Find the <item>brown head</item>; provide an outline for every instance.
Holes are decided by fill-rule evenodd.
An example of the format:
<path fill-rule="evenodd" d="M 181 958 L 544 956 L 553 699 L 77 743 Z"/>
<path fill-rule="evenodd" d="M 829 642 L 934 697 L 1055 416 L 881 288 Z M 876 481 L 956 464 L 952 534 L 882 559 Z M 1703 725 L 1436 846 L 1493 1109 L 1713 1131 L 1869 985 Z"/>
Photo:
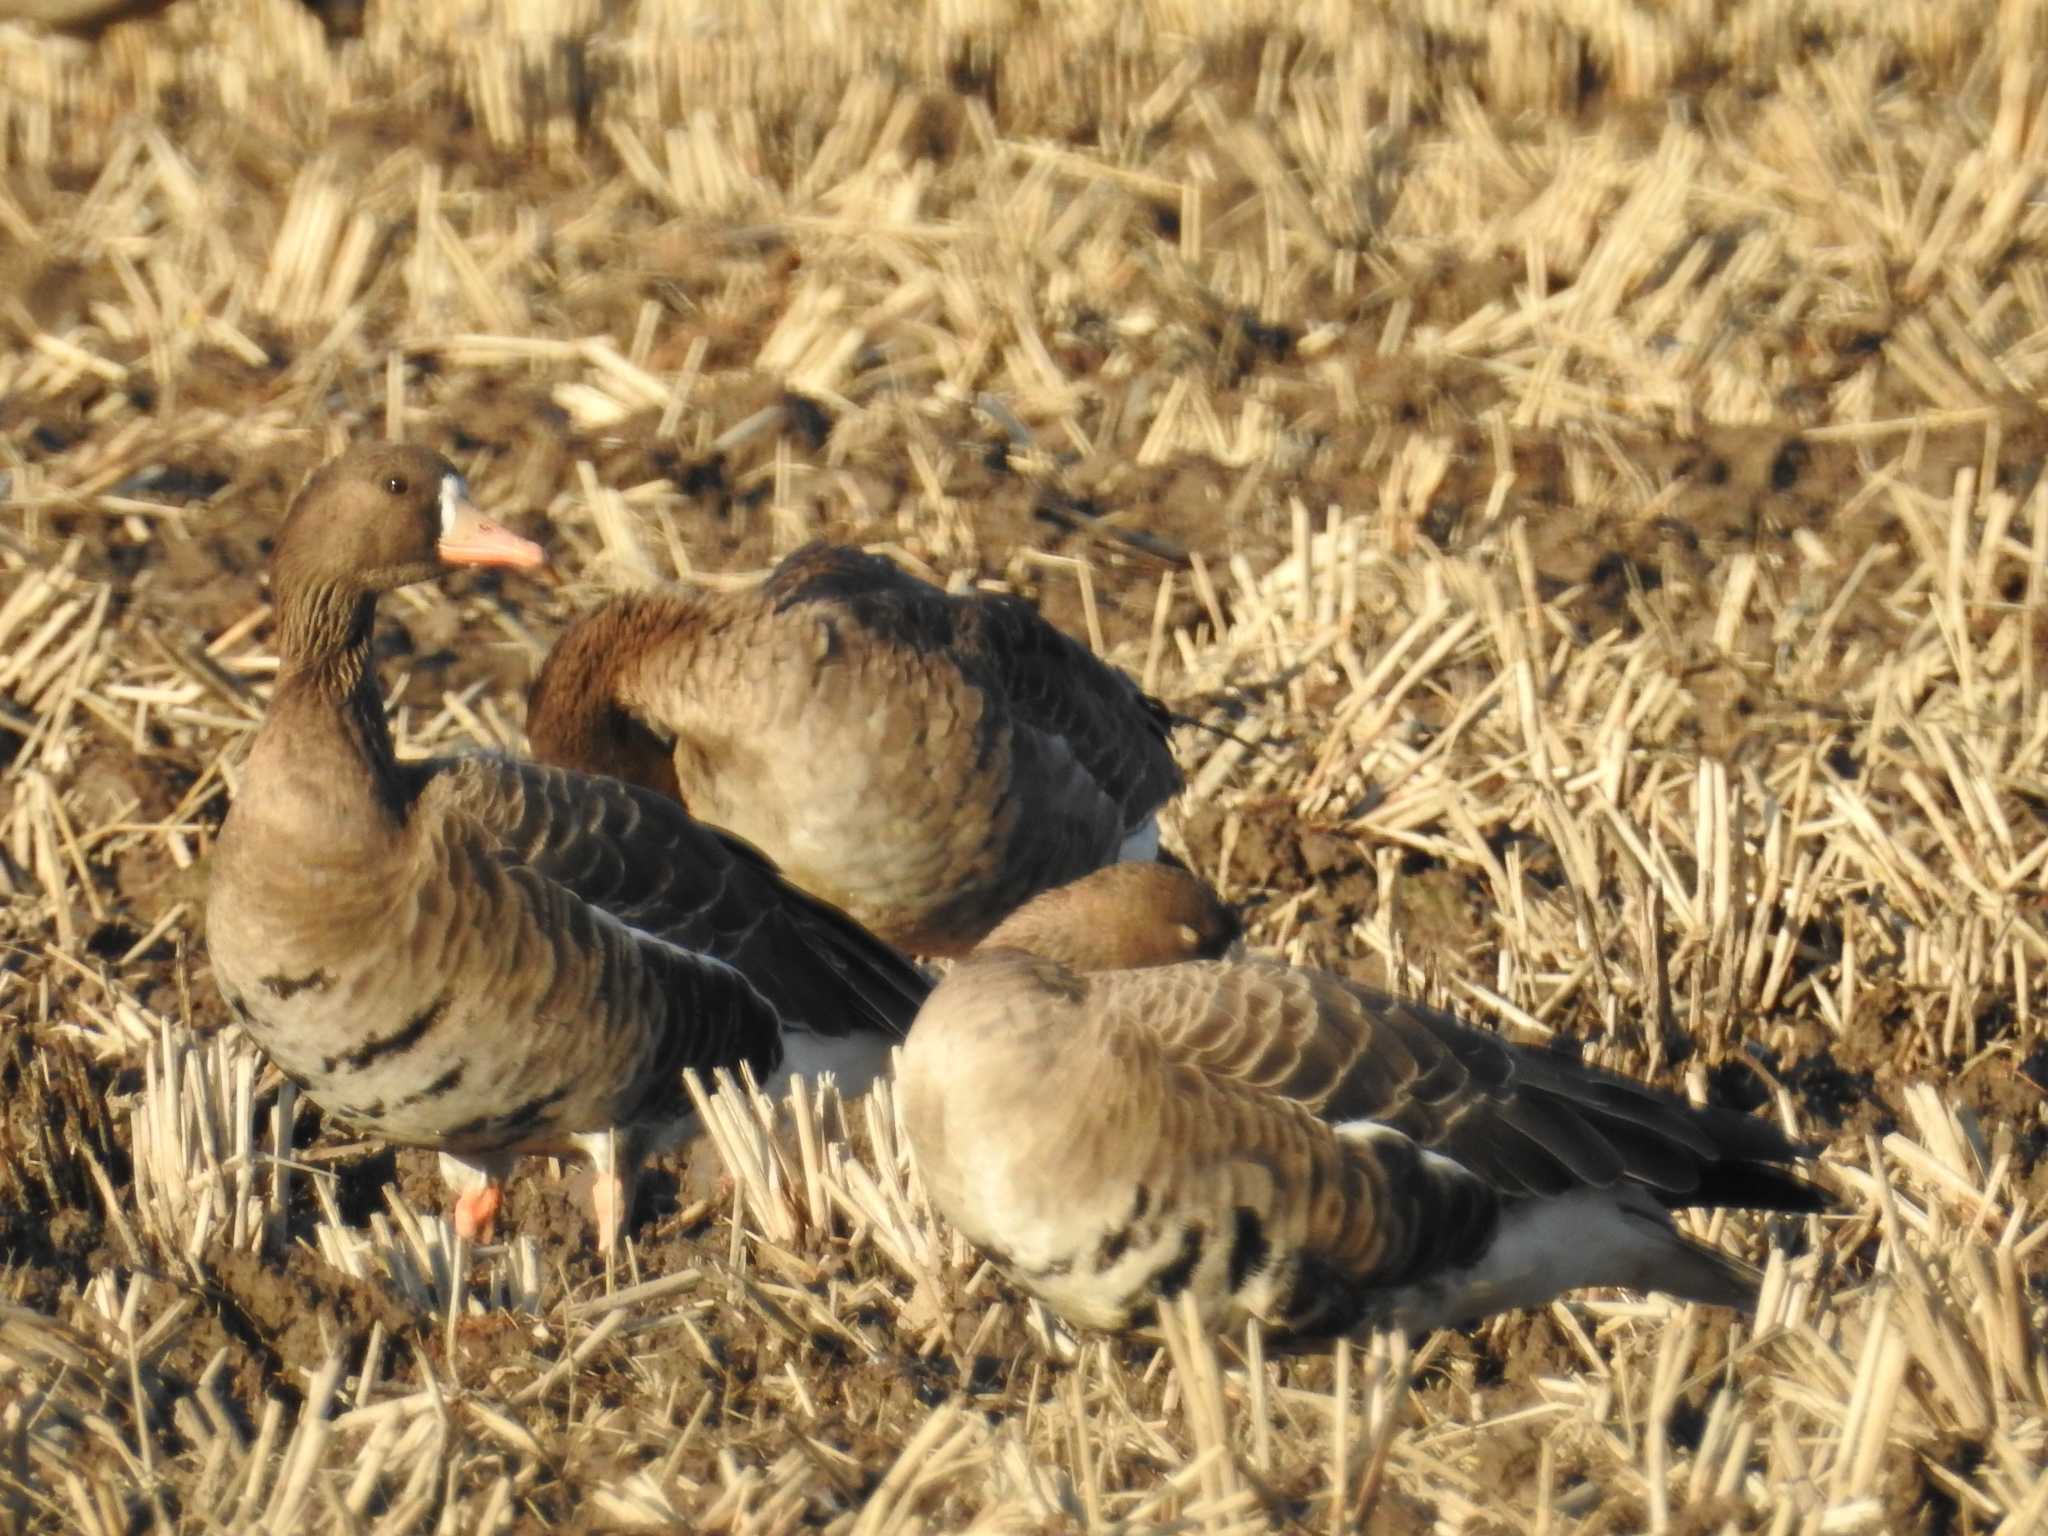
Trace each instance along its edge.
<path fill-rule="evenodd" d="M 440 455 L 421 447 L 374 442 L 357 445 L 317 469 L 295 499 L 277 539 L 272 563 L 275 582 L 341 586 L 375 594 L 435 577 L 454 564 L 536 567 L 544 560 L 540 548 L 485 518 L 471 502 L 463 477 Z"/>
<path fill-rule="evenodd" d="M 979 951 L 1020 950 L 1057 962 L 1077 972 L 1141 968 L 1223 956 L 1242 936 L 1242 920 L 1206 883 L 1184 869 L 1160 863 L 1130 861 L 1107 866 L 1065 886 L 1041 893 L 1008 917 L 979 945 Z"/>
<path fill-rule="evenodd" d="M 272 560 L 272 585 L 280 612 L 281 648 L 287 665 L 311 662 L 366 637 L 376 595 L 437 576 L 458 565 L 533 567 L 544 562 L 541 548 L 484 517 L 471 502 L 462 476 L 441 456 L 421 447 L 365 442 L 317 469 L 295 499 L 277 538 Z"/>
<path fill-rule="evenodd" d="M 554 645 L 529 691 L 527 730 L 530 749 L 537 760 L 580 772 L 612 776 L 681 800 L 672 747 L 618 703 L 617 689 L 620 666 L 668 638 L 682 619 L 680 606 L 663 596 L 619 597 L 578 619 Z"/>

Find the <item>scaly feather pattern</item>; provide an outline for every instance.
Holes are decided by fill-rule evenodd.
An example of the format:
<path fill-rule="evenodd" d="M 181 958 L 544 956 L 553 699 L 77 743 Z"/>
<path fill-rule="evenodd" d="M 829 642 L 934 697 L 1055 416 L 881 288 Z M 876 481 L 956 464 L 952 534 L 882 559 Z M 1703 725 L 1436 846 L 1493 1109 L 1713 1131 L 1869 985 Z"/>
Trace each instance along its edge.
<path fill-rule="evenodd" d="M 670 591 L 619 596 L 587 614 L 558 641 L 532 691 L 528 732 L 537 756 L 566 766 L 618 775 L 681 798 L 700 819 L 727 828 L 765 850 L 794 882 L 842 908 L 880 936 L 915 954 L 959 955 L 1028 897 L 1134 852 L 1156 848 L 1155 811 L 1182 787 L 1162 707 L 1015 597 L 947 594 L 876 556 L 819 543 L 792 554 L 759 589 L 719 595 Z"/>
<path fill-rule="evenodd" d="M 436 1148 L 463 1186 L 457 1225 L 484 1236 L 512 1159 L 531 1152 L 586 1154 L 599 1164 L 598 1221 L 609 1242 L 628 1209 L 629 1180 L 640 1158 L 686 1132 L 693 1116 L 682 1073 L 748 1065 L 762 1078 L 829 1058 L 856 1090 L 883 1067 L 930 985 L 910 963 L 840 912 L 785 882 L 766 858 L 733 836 L 695 823 L 676 801 L 620 782 L 484 755 L 399 764 L 394 755 L 368 659 L 376 594 L 463 563 L 535 564 L 539 549 L 478 516 L 454 470 L 426 451 L 371 444 L 321 469 L 297 500 L 278 542 L 274 573 L 283 668 L 214 853 L 206 922 L 215 976 L 226 1002 L 260 1045 L 333 1115 L 394 1141 Z"/>
<path fill-rule="evenodd" d="M 1252 1317 L 1283 1338 L 1312 1339 L 1371 1325 L 1432 1326 L 1542 1302 L 1577 1286 L 1618 1285 L 1735 1306 L 1748 1303 L 1754 1280 L 1744 1266 L 1675 1232 L 1666 1207 L 1723 1204 L 1796 1211 L 1820 1209 L 1821 1195 L 1789 1170 L 1803 1152 L 1762 1120 L 1684 1101 L 1557 1055 L 1518 1048 L 1440 1011 L 1320 972 L 1227 955 L 1237 922 L 1191 874 L 1162 866 L 1120 865 L 1034 899 L 937 986 L 904 1046 L 898 1091 L 907 1130 L 934 1206 L 1024 1288 L 1081 1324 L 1120 1330 L 1147 1322 L 1160 1304 L 1188 1291 L 1212 1326 L 1233 1327 Z"/>

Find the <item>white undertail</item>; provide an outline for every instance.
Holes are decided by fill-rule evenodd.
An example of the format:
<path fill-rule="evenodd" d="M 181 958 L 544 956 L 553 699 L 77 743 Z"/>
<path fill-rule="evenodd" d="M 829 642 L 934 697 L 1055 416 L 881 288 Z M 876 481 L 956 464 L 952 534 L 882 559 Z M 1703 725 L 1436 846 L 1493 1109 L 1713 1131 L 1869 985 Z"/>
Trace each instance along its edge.
<path fill-rule="evenodd" d="M 1118 862 L 1151 862 L 1157 860 L 1160 847 L 1160 834 L 1156 815 L 1147 818 L 1145 822 L 1125 835 L 1118 852 Z"/>

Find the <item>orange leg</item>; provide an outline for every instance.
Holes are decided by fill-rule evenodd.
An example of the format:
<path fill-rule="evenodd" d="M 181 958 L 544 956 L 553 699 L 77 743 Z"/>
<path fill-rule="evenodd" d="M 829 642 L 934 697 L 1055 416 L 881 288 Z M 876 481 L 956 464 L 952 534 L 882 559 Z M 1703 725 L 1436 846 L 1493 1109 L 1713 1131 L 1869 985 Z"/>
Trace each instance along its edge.
<path fill-rule="evenodd" d="M 504 1183 L 517 1160 L 510 1155 L 470 1156 L 459 1157 L 444 1151 L 439 1158 L 443 1180 L 454 1193 L 452 1220 L 458 1236 L 473 1243 L 489 1244 L 493 1239 L 495 1218 L 503 1203 Z"/>
<path fill-rule="evenodd" d="M 479 1188 L 459 1194 L 454 1204 L 453 1217 L 457 1236 L 474 1243 L 488 1244 L 493 1241 L 495 1218 L 502 1204 L 504 1186 L 494 1179 Z"/>
<path fill-rule="evenodd" d="M 585 1134 L 574 1139 L 592 1164 L 590 1207 L 601 1250 L 608 1255 L 614 1252 L 631 1216 L 638 1171 L 639 1149 L 629 1134 L 616 1131 Z"/>
<path fill-rule="evenodd" d="M 625 1198 L 624 1182 L 616 1173 L 608 1174 L 598 1172 L 593 1179 L 590 1192 L 591 1213 L 602 1251 L 609 1253 L 615 1249 L 625 1221 Z"/>

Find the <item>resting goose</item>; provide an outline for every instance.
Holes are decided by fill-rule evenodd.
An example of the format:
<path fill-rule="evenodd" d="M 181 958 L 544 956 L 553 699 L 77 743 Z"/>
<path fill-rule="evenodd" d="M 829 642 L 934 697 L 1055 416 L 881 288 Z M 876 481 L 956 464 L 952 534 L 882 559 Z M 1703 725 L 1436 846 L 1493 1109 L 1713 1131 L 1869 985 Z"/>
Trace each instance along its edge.
<path fill-rule="evenodd" d="M 669 590 L 616 597 L 580 618 L 556 644 L 531 690 L 528 737 L 538 759 L 589 772 L 609 773 L 678 797 L 700 818 L 744 836 L 771 856 L 793 882 L 838 906 L 897 948 L 931 957 L 962 954 L 1027 898 L 1115 860 L 1157 855 L 1156 810 L 1183 786 L 1166 738 L 1171 717 L 1155 700 L 1013 596 L 947 594 L 876 555 L 816 543 L 786 558 L 759 588 L 713 595 Z"/>
<path fill-rule="evenodd" d="M 691 1123 L 683 1069 L 837 1070 L 851 1092 L 882 1067 L 930 985 L 910 964 L 837 911 L 793 888 L 750 846 L 695 822 L 673 801 L 626 784 L 488 754 L 398 762 L 370 663 L 377 595 L 463 565 L 538 566 L 539 547 L 480 517 L 453 467 L 424 449 L 376 444 L 354 448 L 315 473 L 292 506 L 272 556 L 281 672 L 214 853 L 206 923 L 215 976 L 228 1007 L 275 1062 L 331 1114 L 392 1142 L 437 1148 L 457 1190 L 456 1225 L 465 1235 L 488 1238 L 506 1174 L 521 1153 L 582 1154 L 597 1166 L 592 1208 L 607 1248 L 630 1210 L 630 1180 L 642 1157 L 679 1137 Z"/>
<path fill-rule="evenodd" d="M 1740 1308 L 1753 1300 L 1756 1276 L 1746 1265 L 1678 1234 L 1666 1213 L 1681 1206 L 1819 1210 L 1823 1196 L 1786 1170 L 1803 1153 L 1764 1120 L 1704 1107 L 1556 1055 L 1519 1048 L 1440 1011 L 1320 972 L 1265 960 L 1220 958 L 1239 933 L 1234 916 L 1192 875 L 1164 866 L 1122 865 L 1038 897 L 1006 921 L 934 988 L 902 1052 L 896 1093 L 932 1205 L 1025 1290 L 1080 1325 L 1119 1330 L 1148 1322 L 1161 1302 L 1190 1291 L 1207 1325 L 1232 1329 L 1251 1317 L 1278 1335 L 1306 1340 L 1385 1325 L 1420 1330 L 1541 1304 L 1572 1288 L 1612 1285 Z"/>

